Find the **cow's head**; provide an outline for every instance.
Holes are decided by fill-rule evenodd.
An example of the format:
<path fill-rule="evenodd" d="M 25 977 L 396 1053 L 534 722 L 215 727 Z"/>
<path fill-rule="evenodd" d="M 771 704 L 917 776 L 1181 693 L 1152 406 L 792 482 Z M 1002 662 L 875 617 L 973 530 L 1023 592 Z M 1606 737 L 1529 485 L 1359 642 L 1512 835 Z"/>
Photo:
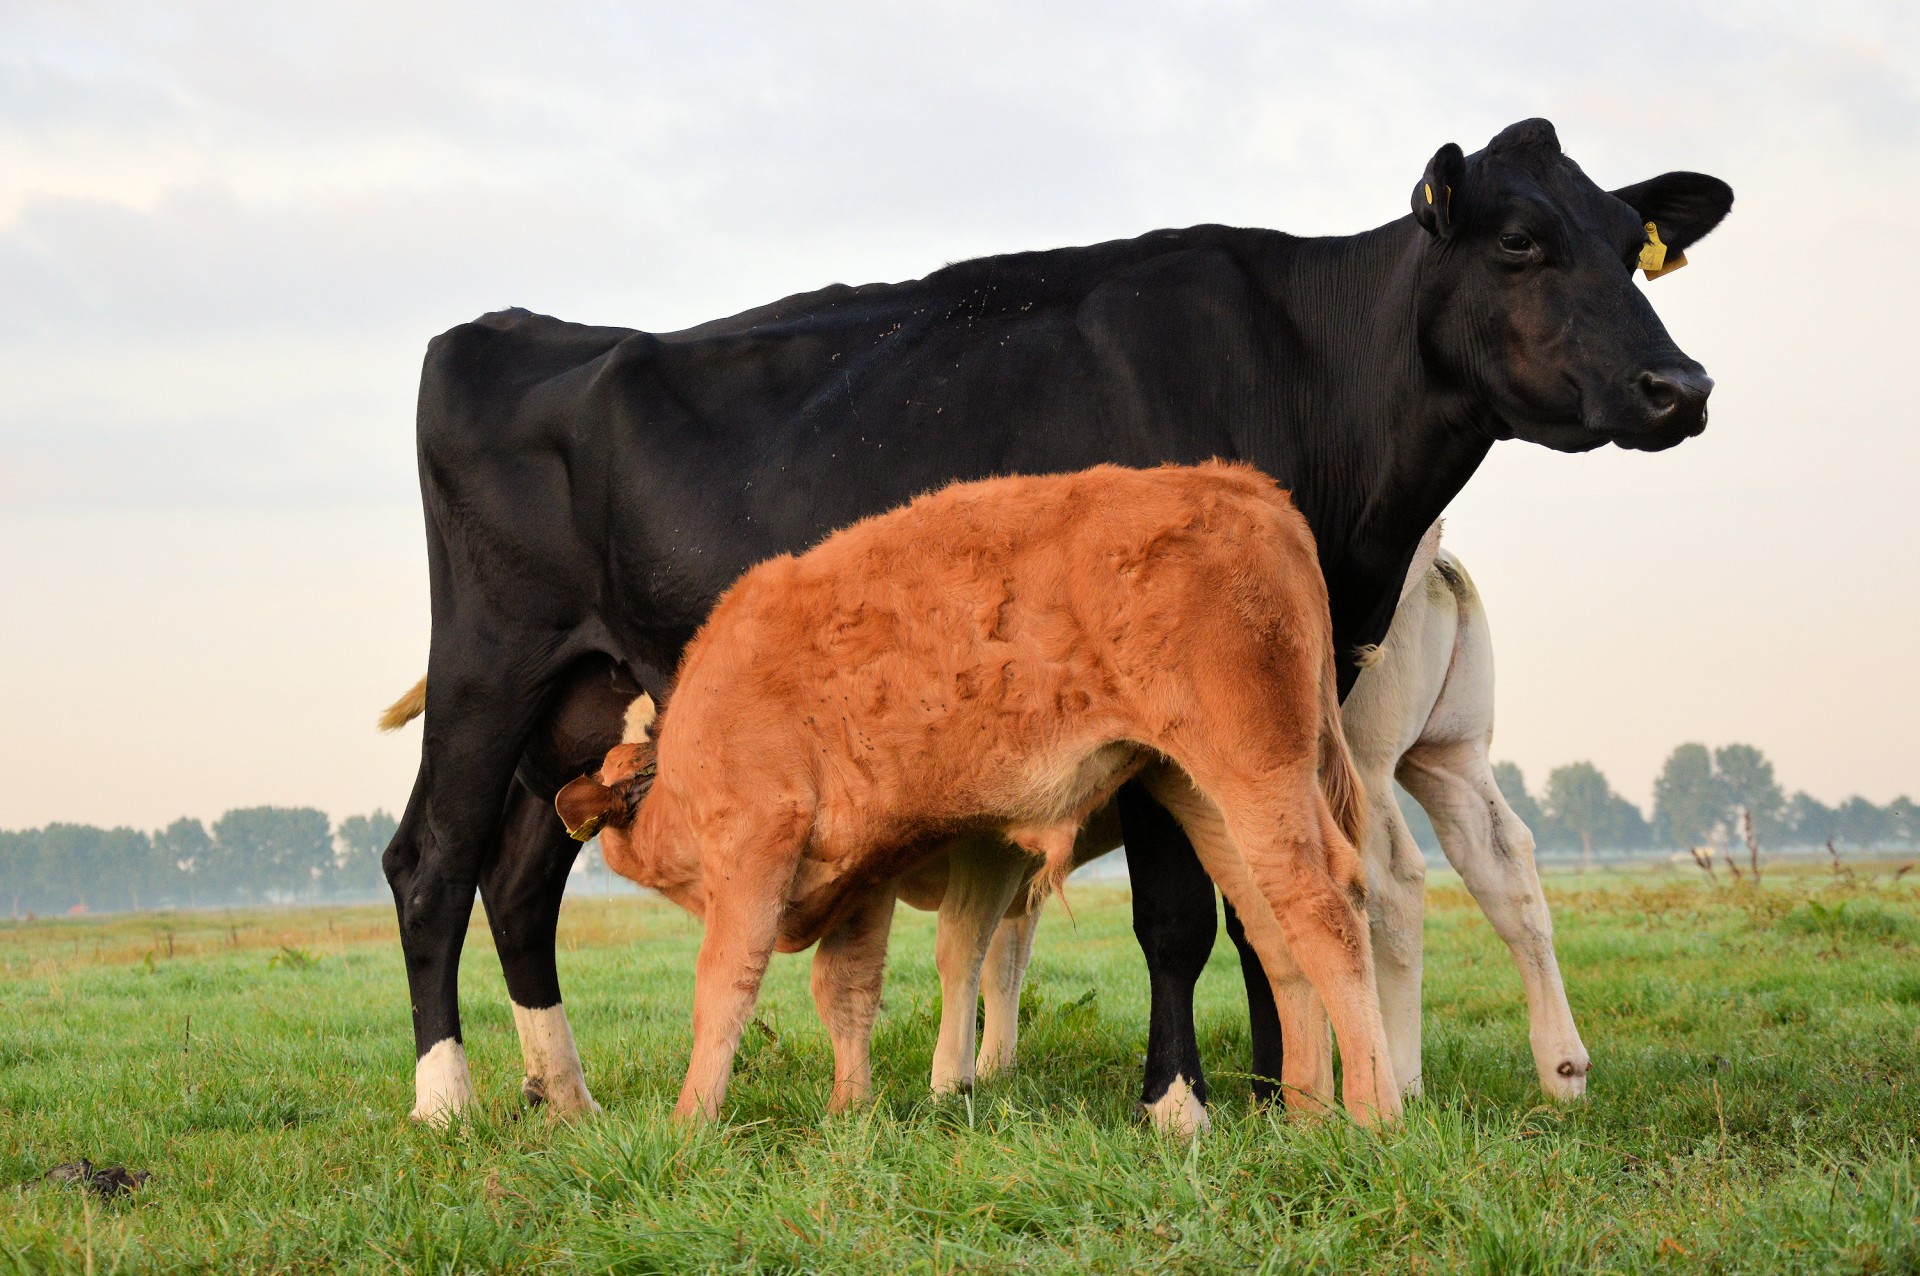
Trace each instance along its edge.
<path fill-rule="evenodd" d="M 1551 123 L 1536 118 L 1507 127 L 1482 151 L 1465 157 L 1456 144 L 1440 148 L 1412 192 L 1414 218 L 1427 234 L 1419 306 L 1423 355 L 1490 410 L 1499 437 L 1517 436 L 1564 451 L 1583 451 L 1609 442 L 1650 451 L 1671 446 L 1703 430 L 1712 382 L 1702 367 L 1679 350 L 1633 279 L 1637 269 L 1653 277 L 1684 263 L 1683 251 L 1719 224 L 1733 203 L 1730 186 L 1703 173 L 1673 172 L 1611 192 L 1601 190 L 1561 151 Z"/>

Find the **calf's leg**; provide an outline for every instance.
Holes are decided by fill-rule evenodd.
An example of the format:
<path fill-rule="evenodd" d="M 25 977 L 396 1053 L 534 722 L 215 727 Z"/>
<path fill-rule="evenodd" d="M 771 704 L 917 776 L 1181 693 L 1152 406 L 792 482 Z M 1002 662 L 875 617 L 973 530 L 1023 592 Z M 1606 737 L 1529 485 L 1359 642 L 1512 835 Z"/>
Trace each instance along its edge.
<path fill-rule="evenodd" d="M 1156 778 L 1154 791 L 1181 822 L 1204 865 L 1229 901 L 1237 901 L 1235 912 L 1270 984 L 1265 998 L 1274 1004 L 1279 1028 L 1287 1044 L 1278 1080 L 1288 1108 L 1307 1113 L 1323 1112 L 1333 1101 L 1333 1067 L 1326 1012 L 1317 992 L 1296 963 L 1272 907 L 1267 904 L 1229 833 L 1221 809 L 1181 775 L 1172 773 Z"/>
<path fill-rule="evenodd" d="M 742 1033 L 751 1017 L 764 974 L 778 938 L 780 922 L 801 857 L 807 817 L 797 810 L 764 820 L 751 810 L 735 817 L 752 830 L 737 836 L 706 837 L 700 859 L 707 892 L 706 931 L 696 962 L 692 1057 L 673 1117 L 682 1121 L 718 1116 Z"/>
<path fill-rule="evenodd" d="M 1549 1097 L 1566 1102 L 1584 1095 L 1590 1060 L 1573 1019 L 1553 946 L 1551 918 L 1534 864 L 1532 834 L 1507 803 L 1494 781 L 1483 742 L 1471 741 L 1440 745 L 1419 744 L 1401 761 L 1401 781 L 1429 813 L 1445 853 L 1512 954 L 1522 978 L 1529 1009 L 1531 1043 L 1541 1088 Z"/>
<path fill-rule="evenodd" d="M 983 1022 L 975 1076 L 985 1078 L 1015 1067 L 1020 993 L 1030 961 L 1042 904 L 1036 901 L 1023 911 L 1003 918 L 996 928 L 982 968 Z"/>
<path fill-rule="evenodd" d="M 942 985 L 942 1016 L 932 1064 L 931 1089 L 937 1094 L 971 1090 L 975 1073 L 975 1028 L 980 996 L 982 963 L 997 928 L 1025 879 L 1029 857 L 997 838 L 973 839 L 950 851 L 948 885 L 937 916 L 936 961 Z"/>
<path fill-rule="evenodd" d="M 1381 1012 L 1395 1076 L 1406 1096 L 1418 1094 L 1421 1088 L 1421 1017 L 1425 860 L 1398 810 L 1390 778 L 1368 776 L 1369 824 L 1365 851 L 1368 915 Z"/>
<path fill-rule="evenodd" d="M 881 998 L 886 953 L 896 897 L 890 884 L 859 898 L 820 940 L 813 960 L 811 984 L 816 1008 L 833 1044 L 835 1076 L 827 1110 L 835 1114 L 867 1101 L 872 1092 L 871 1037 Z"/>

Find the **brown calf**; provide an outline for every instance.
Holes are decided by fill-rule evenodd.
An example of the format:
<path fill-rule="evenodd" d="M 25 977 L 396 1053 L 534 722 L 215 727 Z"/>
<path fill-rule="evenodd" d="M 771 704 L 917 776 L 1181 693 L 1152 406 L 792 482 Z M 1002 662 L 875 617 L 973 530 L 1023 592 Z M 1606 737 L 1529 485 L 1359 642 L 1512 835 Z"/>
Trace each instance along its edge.
<path fill-rule="evenodd" d="M 1071 867 L 1076 833 L 1125 781 L 1138 776 L 1183 825 L 1210 873 L 1239 912 L 1273 982 L 1288 1030 L 1323 1034 L 1328 1009 L 1345 1063 L 1344 1102 L 1358 1121 L 1399 1114 L 1375 991 L 1357 851 L 1365 804 L 1339 725 L 1326 594 L 1309 528 L 1274 482 L 1247 467 L 1216 463 L 1140 471 L 1107 466 L 1066 476 L 1001 478 L 951 487 L 837 533 L 806 554 L 757 565 L 727 592 L 687 651 L 656 735 L 614 748 L 598 776 L 569 783 L 555 803 L 577 837 L 599 828 L 608 864 L 706 918 L 696 973 L 693 1056 L 675 1115 L 716 1115 L 770 954 L 818 943 L 812 989 L 837 1057 L 833 1109 L 864 1098 L 896 880 L 943 849 L 999 837 L 1041 860 L 1037 889 L 1055 886 Z M 1332 1101 L 1330 1075 L 1299 1079 L 1315 1104 Z"/>

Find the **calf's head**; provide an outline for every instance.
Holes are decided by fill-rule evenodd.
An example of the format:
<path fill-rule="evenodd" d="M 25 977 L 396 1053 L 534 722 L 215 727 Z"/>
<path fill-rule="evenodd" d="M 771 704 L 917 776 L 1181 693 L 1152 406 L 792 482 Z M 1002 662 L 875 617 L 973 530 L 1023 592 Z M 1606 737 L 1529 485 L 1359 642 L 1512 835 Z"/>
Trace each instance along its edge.
<path fill-rule="evenodd" d="M 1438 150 L 1412 193 L 1414 219 L 1426 232 L 1418 305 L 1424 360 L 1485 410 L 1498 437 L 1520 437 L 1564 451 L 1583 451 L 1609 443 L 1648 451 L 1669 447 L 1703 430 L 1712 379 L 1676 346 L 1633 278 L 1638 269 L 1651 280 L 1685 263 L 1684 250 L 1719 224 L 1732 205 L 1730 186 L 1703 173 L 1673 172 L 1609 192 L 1598 187 L 1562 152 L 1551 123 L 1535 119 L 1511 125 L 1473 156 L 1451 143 Z"/>
<path fill-rule="evenodd" d="M 656 756 L 652 742 L 618 744 L 608 753 L 598 774 L 580 777 L 566 784 L 556 796 L 555 807 L 571 836 L 583 842 L 605 829 L 628 830 L 656 775 Z"/>

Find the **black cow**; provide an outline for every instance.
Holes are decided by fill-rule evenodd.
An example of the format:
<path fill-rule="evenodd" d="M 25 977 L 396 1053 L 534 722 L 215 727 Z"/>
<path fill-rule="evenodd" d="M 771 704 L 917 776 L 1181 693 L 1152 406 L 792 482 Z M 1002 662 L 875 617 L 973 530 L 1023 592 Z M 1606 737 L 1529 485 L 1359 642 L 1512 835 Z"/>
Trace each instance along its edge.
<path fill-rule="evenodd" d="M 747 566 L 954 479 L 1120 464 L 1243 458 L 1287 485 L 1317 535 L 1339 649 L 1350 654 L 1383 638 L 1416 543 L 1498 440 L 1517 436 L 1563 451 L 1666 448 L 1701 431 L 1711 380 L 1675 346 L 1631 276 L 1654 240 L 1672 259 L 1723 219 L 1732 191 L 1716 178 L 1676 171 L 1609 194 L 1564 156 L 1549 123 L 1516 123 L 1474 156 L 1444 145 L 1413 188 L 1412 214 L 1358 235 L 1307 240 L 1268 230 L 1204 226 L 1097 245 L 966 261 L 910 283 L 828 288 L 670 335 L 574 325 L 516 310 L 486 316 L 437 337 L 423 366 L 417 433 L 431 572 L 432 626 L 422 763 L 403 821 L 385 856 L 406 954 L 417 1046 L 416 1117 L 438 1118 L 470 1097 L 455 995 L 457 963 L 476 886 L 484 897 L 528 1061 L 527 1093 L 565 1112 L 591 1107 L 559 1000 L 554 923 L 575 849 L 548 804 L 560 784 L 597 763 L 637 687 L 665 700 L 678 656 L 720 592 Z M 1192 1024 L 1192 987 L 1215 939 L 1213 888 L 1172 821 L 1140 792 L 1124 792 L 1121 808 L 1153 998 L 1144 1101 L 1157 1100 L 1178 1075 L 1204 1095 Z M 1244 942 L 1258 1075 L 1278 1077 L 1280 1041 L 1267 984 Z"/>

